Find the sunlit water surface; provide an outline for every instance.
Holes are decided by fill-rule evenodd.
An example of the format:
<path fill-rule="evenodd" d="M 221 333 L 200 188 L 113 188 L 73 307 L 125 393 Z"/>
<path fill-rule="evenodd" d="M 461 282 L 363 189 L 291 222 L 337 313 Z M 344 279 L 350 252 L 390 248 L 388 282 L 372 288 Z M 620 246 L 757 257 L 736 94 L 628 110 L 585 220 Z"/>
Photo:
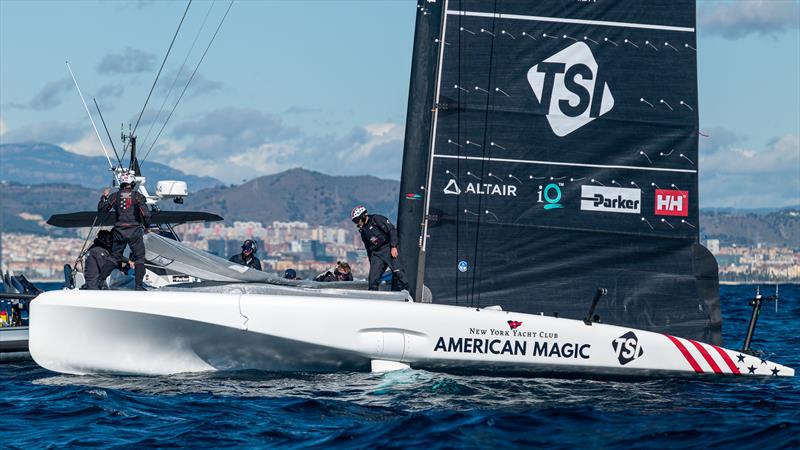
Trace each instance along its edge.
<path fill-rule="evenodd" d="M 563 380 L 459 376 L 421 371 L 403 371 L 380 375 L 365 373 L 309 374 L 275 374 L 255 372 L 195 374 L 161 377 L 69 376 L 49 372 L 30 362 L 0 364 L 0 448 L 26 448 L 77 446 L 124 447 L 336 447 L 517 448 L 537 446 L 552 448 L 600 447 L 605 448 L 800 448 L 800 378 L 736 379 L 693 379 L 679 378 L 632 381 Z M 800 369 L 800 286 L 781 286 L 781 299 L 777 313 L 771 303 L 764 306 L 753 347 L 768 349 L 772 360 Z M 754 291 L 754 286 L 725 286 L 721 289 L 726 347 L 739 348 L 750 316 L 747 301 Z"/>

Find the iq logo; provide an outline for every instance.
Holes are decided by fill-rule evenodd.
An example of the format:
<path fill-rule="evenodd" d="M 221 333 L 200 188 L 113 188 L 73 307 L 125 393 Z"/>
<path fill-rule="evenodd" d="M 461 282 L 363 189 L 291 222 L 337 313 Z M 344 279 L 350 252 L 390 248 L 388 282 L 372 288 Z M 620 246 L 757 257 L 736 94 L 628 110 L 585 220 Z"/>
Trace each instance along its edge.
<path fill-rule="evenodd" d="M 561 190 L 558 184 L 552 183 L 545 186 L 539 186 L 537 203 L 545 203 L 544 208 L 546 210 L 563 208 L 563 205 L 559 203 L 562 196 Z"/>
<path fill-rule="evenodd" d="M 458 264 L 458 270 L 463 273 L 468 271 L 468 262 L 464 260 L 461 260 Z"/>
<path fill-rule="evenodd" d="M 576 42 L 529 69 L 527 73 L 528 81 L 538 102 L 538 112 L 545 115 L 552 130 L 558 137 L 564 137 L 610 111 L 614 105 L 614 99 L 608 84 L 598 69 L 598 65 L 588 45 L 583 42 Z"/>
<path fill-rule="evenodd" d="M 630 331 L 612 341 L 612 346 L 618 358 L 619 364 L 624 365 L 643 355 L 643 349 L 640 344 L 636 335 L 631 331 Z"/>
<path fill-rule="evenodd" d="M 661 189 L 657 189 L 655 193 L 655 215 L 679 216 L 686 217 L 688 216 L 688 191 Z"/>

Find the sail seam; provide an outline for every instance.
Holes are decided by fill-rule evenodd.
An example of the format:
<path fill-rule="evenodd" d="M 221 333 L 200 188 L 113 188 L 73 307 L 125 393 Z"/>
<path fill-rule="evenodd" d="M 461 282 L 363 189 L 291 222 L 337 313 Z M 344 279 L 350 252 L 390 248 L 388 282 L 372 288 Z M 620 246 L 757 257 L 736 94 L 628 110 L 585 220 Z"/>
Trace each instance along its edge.
<path fill-rule="evenodd" d="M 576 163 L 552 161 L 529 160 L 487 157 L 463 156 L 452 155 L 434 154 L 435 158 L 459 159 L 474 160 L 481 160 L 495 162 L 501 162 L 518 163 L 542 165 L 574 166 L 579 167 L 605 168 L 620 169 L 627 169 L 651 171 L 673 172 L 690 173 L 696 173 L 697 171 L 693 169 L 650 168 L 646 167 L 615 165 L 608 165 L 581 163 Z"/>
<path fill-rule="evenodd" d="M 532 21 L 565 23 L 591 25 L 607 26 L 631 28 L 650 29 L 685 32 L 695 32 L 695 28 L 691 27 L 682 27 L 662 25 L 636 23 L 590 20 L 540 16 L 532 16 L 515 14 L 493 13 L 470 11 L 462 11 L 448 10 L 447 15 L 460 15 L 476 17 L 512 19 Z"/>

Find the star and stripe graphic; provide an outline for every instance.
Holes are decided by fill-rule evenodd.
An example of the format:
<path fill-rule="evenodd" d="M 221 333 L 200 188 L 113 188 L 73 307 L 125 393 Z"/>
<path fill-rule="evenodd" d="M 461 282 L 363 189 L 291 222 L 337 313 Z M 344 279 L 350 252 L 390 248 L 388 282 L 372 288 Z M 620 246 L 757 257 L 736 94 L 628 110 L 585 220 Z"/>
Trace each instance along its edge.
<path fill-rule="evenodd" d="M 700 373 L 734 375 L 767 375 L 778 376 L 781 370 L 778 366 L 764 359 L 739 352 L 730 351 L 715 345 L 708 344 L 689 339 L 681 338 L 669 335 L 664 335 L 672 343 L 695 373 Z"/>

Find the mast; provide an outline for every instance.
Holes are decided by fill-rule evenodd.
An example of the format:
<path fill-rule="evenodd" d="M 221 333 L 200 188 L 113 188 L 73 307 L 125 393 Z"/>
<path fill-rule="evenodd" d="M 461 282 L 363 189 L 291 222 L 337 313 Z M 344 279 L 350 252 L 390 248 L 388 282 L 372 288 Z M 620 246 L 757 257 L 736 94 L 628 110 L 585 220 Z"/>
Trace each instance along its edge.
<path fill-rule="evenodd" d="M 422 298 L 422 284 L 424 280 L 425 254 L 422 244 L 427 203 L 429 198 L 425 189 L 429 182 L 429 160 L 432 141 L 432 128 L 434 113 L 434 101 L 437 95 L 438 78 L 436 75 L 444 45 L 436 45 L 442 33 L 445 17 L 441 3 L 431 3 L 424 0 L 418 0 L 412 61 L 404 145 L 404 151 L 398 213 L 398 229 L 400 236 L 400 248 L 401 260 L 405 267 L 413 297 L 420 302 Z"/>

